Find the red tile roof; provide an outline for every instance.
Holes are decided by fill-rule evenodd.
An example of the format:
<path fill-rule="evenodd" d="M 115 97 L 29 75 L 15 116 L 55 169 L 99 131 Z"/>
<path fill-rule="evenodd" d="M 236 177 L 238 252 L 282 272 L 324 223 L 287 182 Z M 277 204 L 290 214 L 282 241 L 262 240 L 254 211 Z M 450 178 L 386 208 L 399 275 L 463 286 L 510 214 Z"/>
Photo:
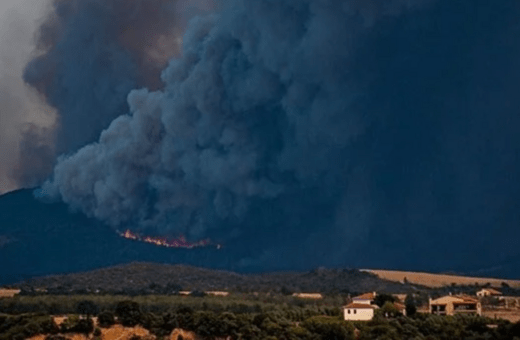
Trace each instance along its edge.
<path fill-rule="evenodd" d="M 401 304 L 397 302 L 394 302 L 394 306 L 399 310 L 404 310 L 406 309 L 405 305 Z"/>
<path fill-rule="evenodd" d="M 363 294 L 352 298 L 355 299 L 371 300 L 375 299 L 375 294 L 373 293 L 367 293 Z"/>

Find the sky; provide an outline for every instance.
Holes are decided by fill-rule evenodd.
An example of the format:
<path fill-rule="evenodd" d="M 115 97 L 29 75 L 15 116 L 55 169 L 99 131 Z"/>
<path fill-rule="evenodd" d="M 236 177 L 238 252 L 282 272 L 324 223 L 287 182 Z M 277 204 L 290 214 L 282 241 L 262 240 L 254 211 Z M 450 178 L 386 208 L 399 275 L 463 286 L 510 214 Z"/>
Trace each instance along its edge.
<path fill-rule="evenodd" d="M 32 41 L 37 50 L 20 61 L 21 77 L 55 114 L 37 114 L 39 121 L 24 130 L 6 129 L 2 150 L 20 155 L 2 170 L 17 169 L 5 188 L 42 185 L 36 196 L 61 201 L 117 229 L 128 228 L 139 232 L 199 240 L 207 237 L 237 247 L 237 263 L 245 267 L 296 268 L 317 265 L 367 265 L 436 268 L 435 249 L 448 249 L 452 265 L 481 270 L 519 257 L 520 217 L 520 124 L 518 86 L 520 75 L 520 5 L 517 1 L 457 0 L 258 0 L 186 1 L 57 0 L 47 7 Z M 1 118 L 16 127 L 33 118 L 35 110 L 7 104 Z M 4 93 L 21 93 L 23 87 L 18 78 L 8 83 Z M 31 50 L 29 37 L 23 51 Z"/>
<path fill-rule="evenodd" d="M 39 23 L 43 19 L 48 2 L 44 0 L 5 0 L 0 3 L 0 99 L 1 104 L 0 111 L 0 194 L 19 187 L 13 175 L 17 167 L 19 156 L 19 146 L 21 142 L 23 133 L 29 128 L 30 124 L 40 127 L 48 127 L 54 123 L 54 110 L 46 105 L 38 96 L 35 91 L 24 84 L 22 76 L 26 63 L 31 59 L 35 48 L 35 36 Z"/>

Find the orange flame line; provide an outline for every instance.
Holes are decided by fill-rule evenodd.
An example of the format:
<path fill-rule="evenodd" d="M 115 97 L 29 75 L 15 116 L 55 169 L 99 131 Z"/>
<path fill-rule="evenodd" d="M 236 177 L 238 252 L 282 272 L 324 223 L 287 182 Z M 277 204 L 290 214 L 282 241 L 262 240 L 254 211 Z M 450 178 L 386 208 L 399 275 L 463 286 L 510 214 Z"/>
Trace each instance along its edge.
<path fill-rule="evenodd" d="M 208 239 L 201 240 L 197 242 L 193 243 L 188 242 L 182 234 L 179 238 L 170 240 L 165 238 L 146 236 L 142 236 L 127 229 L 125 232 L 118 232 L 119 235 L 124 238 L 154 244 L 158 246 L 166 247 L 171 248 L 184 248 L 191 249 L 197 247 L 202 247 L 210 245 L 211 241 Z M 217 244 L 217 249 L 221 249 L 221 246 Z"/>

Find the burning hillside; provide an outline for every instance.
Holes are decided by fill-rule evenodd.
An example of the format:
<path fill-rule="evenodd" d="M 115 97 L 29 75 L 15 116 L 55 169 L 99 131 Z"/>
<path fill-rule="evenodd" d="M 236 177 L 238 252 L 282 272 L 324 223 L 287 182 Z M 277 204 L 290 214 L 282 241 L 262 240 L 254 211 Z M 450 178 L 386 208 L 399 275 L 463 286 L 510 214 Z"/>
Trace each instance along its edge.
<path fill-rule="evenodd" d="M 127 229 L 125 232 L 118 232 L 119 235 L 124 238 L 153 244 L 158 246 L 172 248 L 181 248 L 192 249 L 198 247 L 204 247 L 213 245 L 209 239 L 206 239 L 191 243 L 187 241 L 185 237 L 182 235 L 174 239 L 170 239 L 158 237 L 146 236 L 140 235 L 131 231 Z M 221 245 L 216 245 L 217 249 L 220 249 Z"/>

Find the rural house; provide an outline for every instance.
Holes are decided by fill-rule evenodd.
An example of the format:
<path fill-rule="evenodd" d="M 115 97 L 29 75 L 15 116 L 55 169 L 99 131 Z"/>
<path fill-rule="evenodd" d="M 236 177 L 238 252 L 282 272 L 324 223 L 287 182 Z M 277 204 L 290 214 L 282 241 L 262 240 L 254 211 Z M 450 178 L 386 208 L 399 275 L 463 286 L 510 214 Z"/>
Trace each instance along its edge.
<path fill-rule="evenodd" d="M 372 304 L 376 296 L 376 291 L 371 293 L 366 293 L 352 298 L 352 302 L 349 304 L 343 307 L 344 315 L 344 320 L 355 321 L 366 321 L 371 320 L 374 316 L 374 310 L 380 307 Z"/>
<path fill-rule="evenodd" d="M 434 300 L 430 298 L 429 303 L 429 310 L 431 314 L 443 315 L 466 314 L 476 314 L 481 315 L 481 303 L 477 299 L 470 297 L 466 295 L 447 295 Z"/>
<path fill-rule="evenodd" d="M 484 288 L 482 289 L 475 294 L 479 297 L 498 296 L 502 295 L 502 293 L 492 288 Z"/>
<path fill-rule="evenodd" d="M 374 310 L 378 308 L 378 306 L 369 304 L 361 303 L 355 303 L 353 302 L 343 307 L 344 315 L 344 320 L 351 321 L 368 321 L 373 319 L 374 315 Z"/>
<path fill-rule="evenodd" d="M 293 297 L 309 299 L 322 299 L 323 297 L 324 296 L 320 293 L 293 293 L 292 295 Z"/>

